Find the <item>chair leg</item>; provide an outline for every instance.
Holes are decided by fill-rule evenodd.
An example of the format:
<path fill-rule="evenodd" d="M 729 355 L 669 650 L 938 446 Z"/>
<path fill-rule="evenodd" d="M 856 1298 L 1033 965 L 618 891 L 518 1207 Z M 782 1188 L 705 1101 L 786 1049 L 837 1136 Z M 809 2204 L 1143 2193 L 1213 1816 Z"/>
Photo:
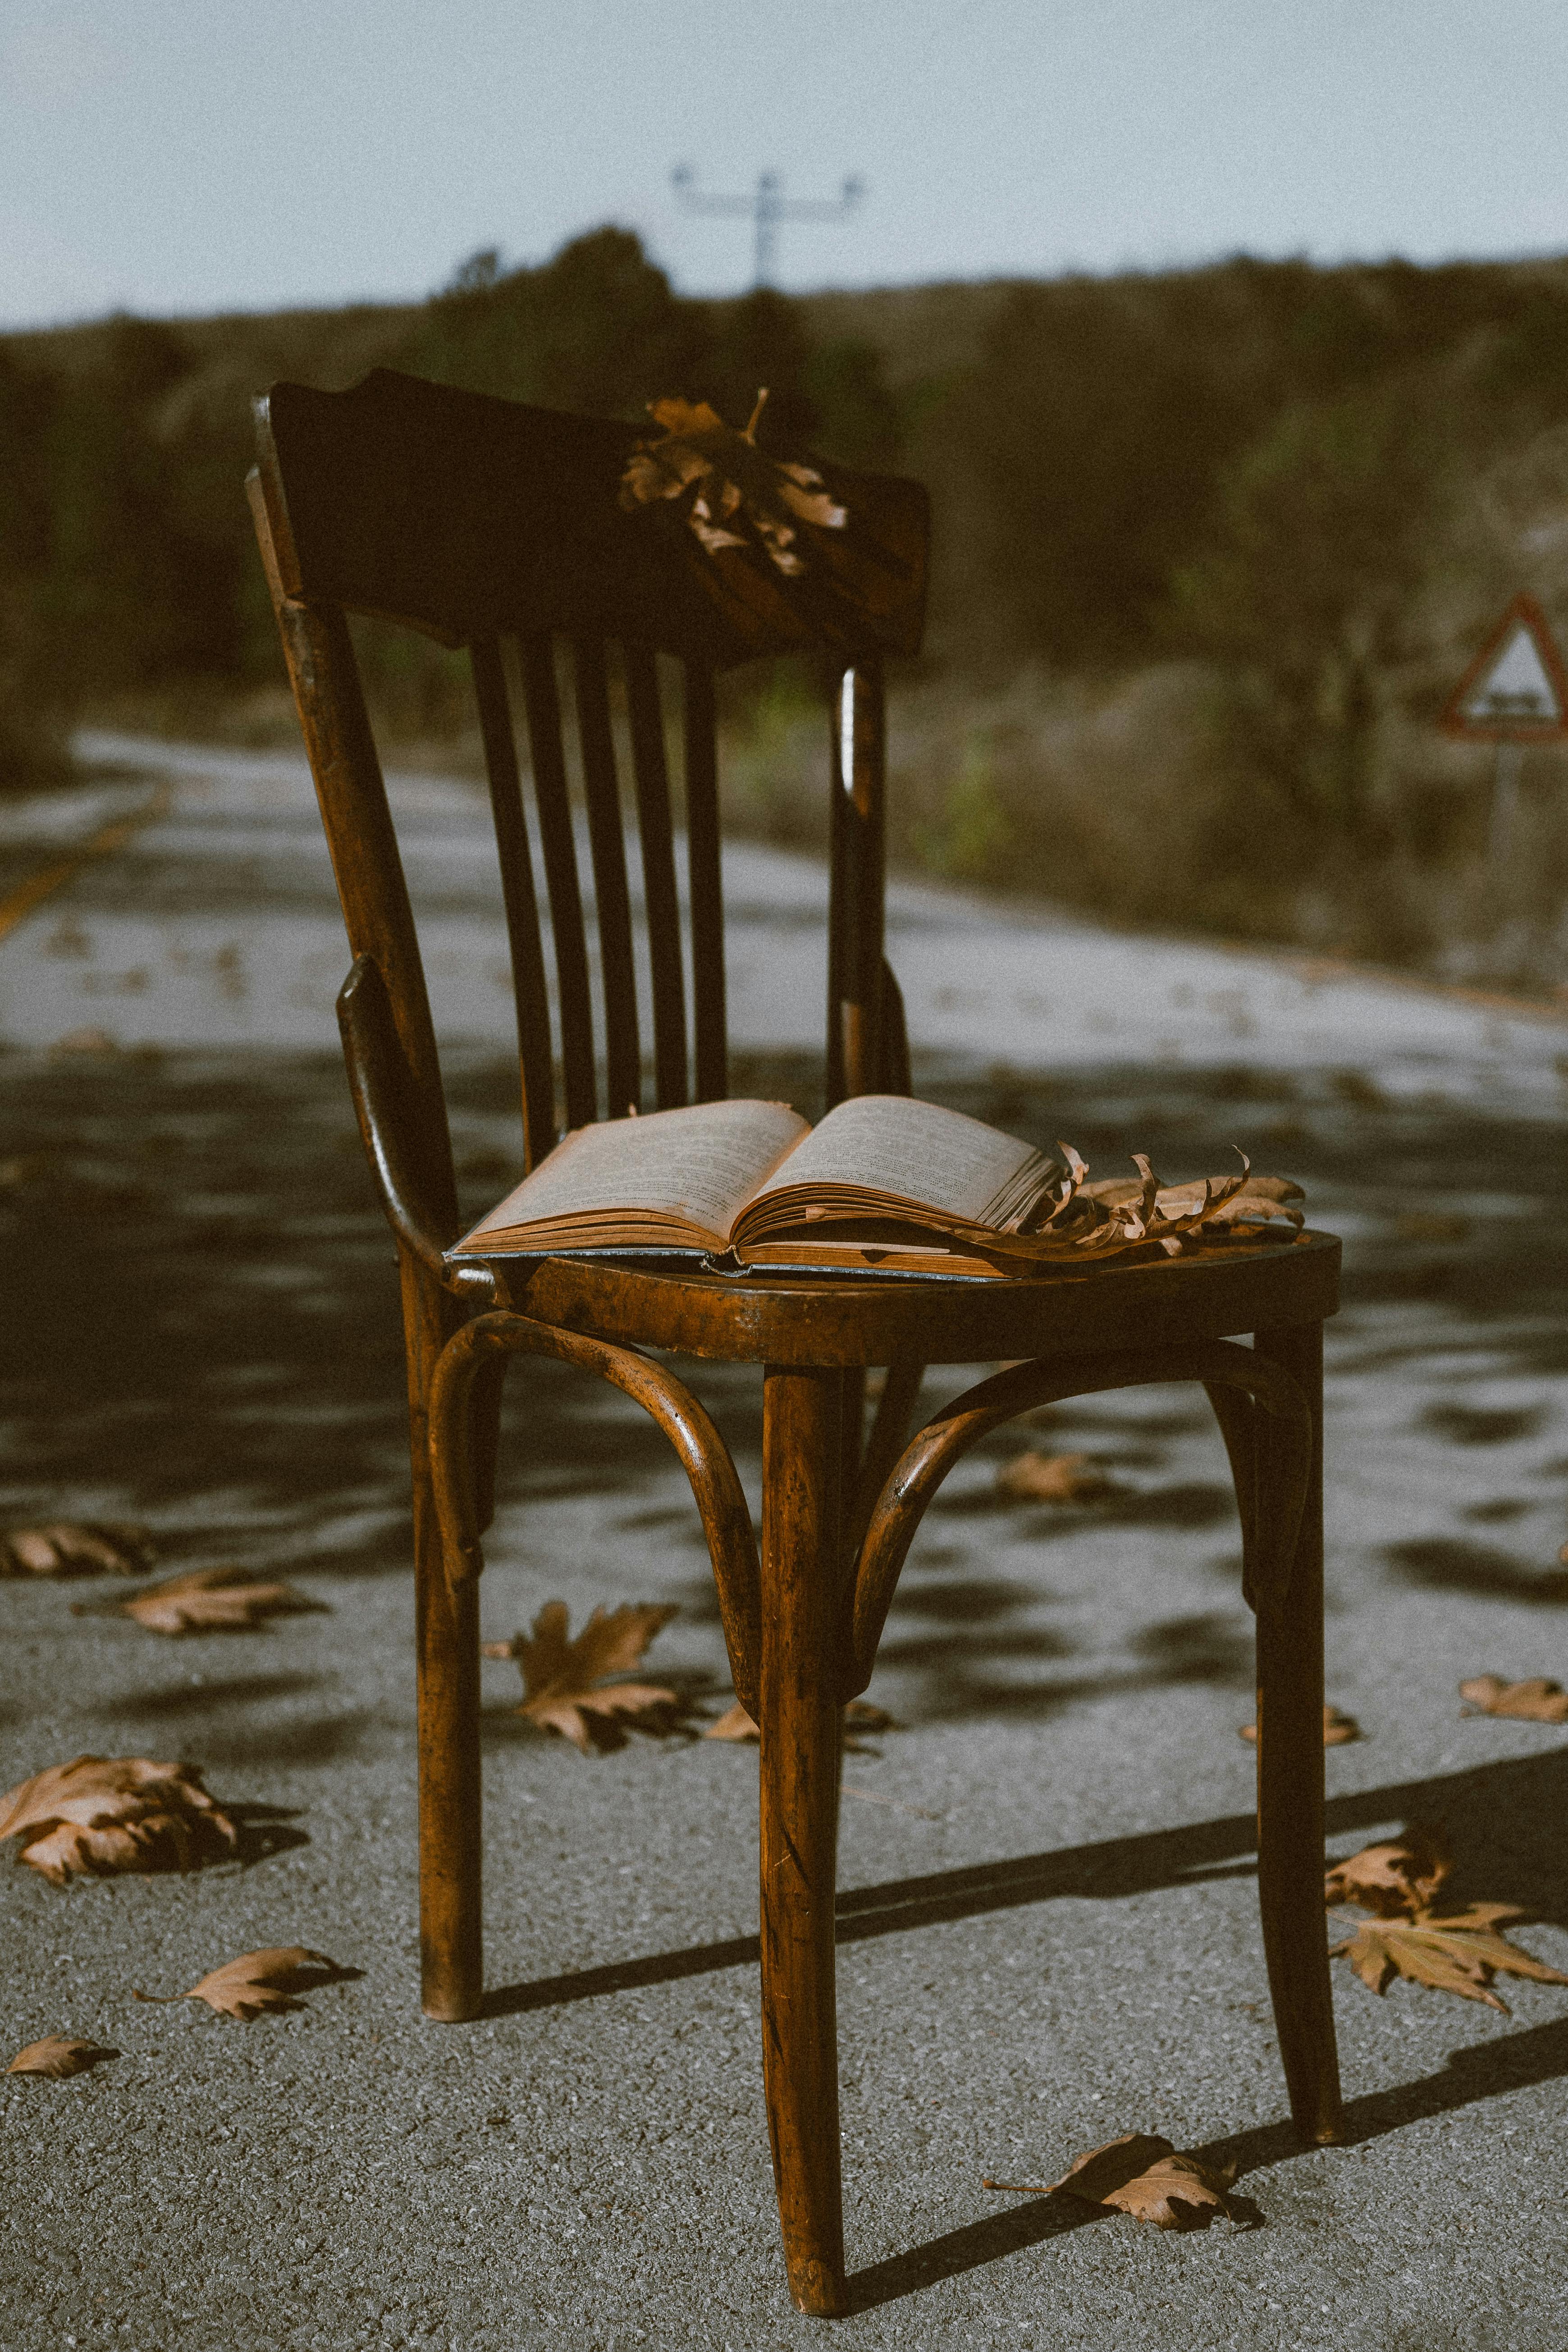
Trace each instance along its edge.
<path fill-rule="evenodd" d="M 1322 1331 L 1318 1323 L 1258 1333 L 1257 1349 L 1290 1373 L 1310 1402 L 1314 1425 L 1313 1455 L 1288 1597 L 1278 1611 L 1260 1611 L 1258 1627 L 1258 1884 L 1263 1935 L 1277 2030 L 1293 2118 L 1304 2141 L 1321 2144 L 1342 2138 L 1343 2128 L 1323 1903 L 1324 1840 L 1322 1436 Z M 1258 1414 L 1257 1505 L 1260 1539 L 1275 1507 L 1269 1416 Z"/>
<path fill-rule="evenodd" d="M 456 1318 L 450 1304 L 422 1269 L 404 1259 L 404 1303 L 409 1368 L 415 1555 L 422 2006 L 427 2017 L 450 2022 L 479 2017 L 483 1994 L 478 1580 L 468 1578 L 454 1590 L 447 1578 L 429 1460 L 426 1400 L 436 1357 Z"/>
<path fill-rule="evenodd" d="M 761 1968 L 764 2080 L 773 2166 L 790 2293 L 800 2310 L 822 2317 L 843 2313 L 845 2301 L 836 2023 L 834 1916 L 840 1748 L 837 1645 L 841 1611 L 843 1381 L 840 1372 L 768 1368 L 765 1374 L 762 1570 L 761 1764 Z"/>

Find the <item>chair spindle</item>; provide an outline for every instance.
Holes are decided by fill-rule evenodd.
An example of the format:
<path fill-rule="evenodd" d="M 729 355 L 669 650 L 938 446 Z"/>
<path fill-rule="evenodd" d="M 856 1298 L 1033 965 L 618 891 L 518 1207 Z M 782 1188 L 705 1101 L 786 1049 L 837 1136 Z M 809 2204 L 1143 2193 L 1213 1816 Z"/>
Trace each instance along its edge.
<path fill-rule="evenodd" d="M 649 647 L 628 646 L 624 648 L 651 970 L 656 1097 L 658 1108 L 678 1107 L 687 1102 L 687 1053 L 679 917 L 663 722 L 655 654 Z"/>
<path fill-rule="evenodd" d="M 623 824 L 609 707 L 604 641 L 581 638 L 573 641 L 579 741 L 587 808 L 604 992 L 608 1117 L 619 1118 L 639 1104 L 641 1075 L 632 940 Z"/>
<path fill-rule="evenodd" d="M 683 762 L 686 806 L 694 1029 L 695 1101 L 725 1099 L 728 1091 L 726 1010 L 721 847 L 717 778 L 716 719 L 712 672 L 689 661 L 684 670 Z"/>
<path fill-rule="evenodd" d="M 521 786 L 514 730 L 498 638 L 492 635 L 473 640 L 471 662 L 494 820 L 510 942 L 519 1042 L 526 1169 L 531 1169 L 555 1142 L 554 1087 L 547 988 L 536 892 Z"/>
<path fill-rule="evenodd" d="M 563 741 L 552 638 L 542 633 L 523 638 L 521 650 L 535 798 L 550 906 L 559 992 L 561 1044 L 566 1125 L 571 1129 L 592 1122 L 598 1114 L 585 940 Z"/>

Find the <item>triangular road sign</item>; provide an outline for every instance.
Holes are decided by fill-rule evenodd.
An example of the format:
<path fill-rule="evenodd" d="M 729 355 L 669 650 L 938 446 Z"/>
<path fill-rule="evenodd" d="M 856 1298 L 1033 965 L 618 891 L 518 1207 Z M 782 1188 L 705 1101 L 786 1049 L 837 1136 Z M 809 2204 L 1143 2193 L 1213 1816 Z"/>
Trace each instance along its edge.
<path fill-rule="evenodd" d="M 1542 742 L 1568 740 L 1568 675 L 1543 611 L 1532 597 L 1522 593 L 1513 599 L 1444 708 L 1441 723 L 1446 732 L 1464 738 L 1498 742 Z"/>

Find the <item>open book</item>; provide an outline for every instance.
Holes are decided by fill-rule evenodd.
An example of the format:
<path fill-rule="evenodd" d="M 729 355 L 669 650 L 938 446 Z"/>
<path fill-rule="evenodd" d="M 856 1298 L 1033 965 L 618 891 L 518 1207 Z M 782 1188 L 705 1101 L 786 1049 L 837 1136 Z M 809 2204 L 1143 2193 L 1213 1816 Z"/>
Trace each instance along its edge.
<path fill-rule="evenodd" d="M 1165 1189 L 1140 1157 L 1137 1178 L 1089 1185 L 1083 1161 L 1066 1145 L 1058 1160 L 964 1115 L 905 1097 L 859 1096 L 837 1106 L 815 1129 L 785 1105 L 754 1100 L 715 1102 L 574 1129 L 447 1255 L 449 1260 L 576 1252 L 691 1254 L 737 1265 L 977 1277 L 1026 1273 L 1039 1263 L 1182 1246 L 1189 1237 L 1238 1238 L 1279 1216 L 1299 1224 L 1296 1186 L 1247 1174 Z"/>

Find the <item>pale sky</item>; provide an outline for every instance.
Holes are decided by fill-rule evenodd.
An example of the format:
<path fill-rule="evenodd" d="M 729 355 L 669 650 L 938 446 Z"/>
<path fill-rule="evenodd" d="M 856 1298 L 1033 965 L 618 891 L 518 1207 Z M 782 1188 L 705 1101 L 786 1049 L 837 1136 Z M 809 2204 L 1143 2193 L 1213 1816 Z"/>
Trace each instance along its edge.
<path fill-rule="evenodd" d="M 0 0 L 0 327 L 84 318 L 118 307 L 154 315 L 422 297 L 477 247 L 498 245 L 510 264 L 543 260 L 567 236 L 610 219 L 635 228 L 683 291 L 733 292 L 751 278 L 748 224 L 684 215 L 669 189 L 671 166 L 690 163 L 700 189 L 742 194 L 771 168 L 795 198 L 831 198 L 849 173 L 867 182 L 867 200 L 847 223 L 783 228 L 776 281 L 789 289 L 1198 263 L 1231 253 L 1418 260 L 1568 251 L 1568 8 L 1562 0 Z"/>

